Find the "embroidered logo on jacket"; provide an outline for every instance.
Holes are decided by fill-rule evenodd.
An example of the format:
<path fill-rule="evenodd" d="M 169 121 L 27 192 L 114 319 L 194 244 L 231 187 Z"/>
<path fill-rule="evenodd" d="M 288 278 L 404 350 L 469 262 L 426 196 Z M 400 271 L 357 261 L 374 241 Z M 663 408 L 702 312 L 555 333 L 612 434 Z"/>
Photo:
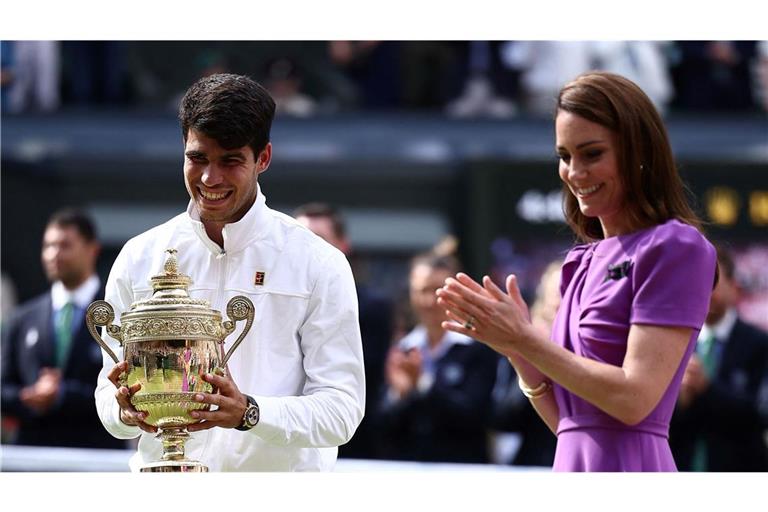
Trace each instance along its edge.
<path fill-rule="evenodd" d="M 255 273 L 255 277 L 254 284 L 260 286 L 264 285 L 265 273 L 266 272 L 258 271 Z"/>

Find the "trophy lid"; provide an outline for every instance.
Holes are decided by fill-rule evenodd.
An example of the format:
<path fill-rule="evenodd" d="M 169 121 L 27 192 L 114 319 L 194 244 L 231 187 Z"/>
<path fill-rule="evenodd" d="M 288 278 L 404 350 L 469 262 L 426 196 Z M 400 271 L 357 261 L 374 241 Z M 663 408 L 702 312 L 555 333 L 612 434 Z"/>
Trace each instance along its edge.
<path fill-rule="evenodd" d="M 164 264 L 163 269 L 160 273 L 150 278 L 150 282 L 153 287 L 153 293 L 150 298 L 133 303 L 130 308 L 130 313 L 152 309 L 177 309 L 182 308 L 186 309 L 191 307 L 198 310 L 205 310 L 212 313 L 219 313 L 210 309 L 210 303 L 206 300 L 190 298 L 188 288 L 192 283 L 191 277 L 180 272 L 178 266 L 177 249 L 170 248 L 165 251 L 168 255 Z"/>
<path fill-rule="evenodd" d="M 144 342 L 153 342 L 161 340 L 211 340 L 221 342 L 228 332 L 222 321 L 222 316 L 220 312 L 210 307 L 209 301 L 202 299 L 194 299 L 189 296 L 188 288 L 192 281 L 190 277 L 181 273 L 179 269 L 176 249 L 167 249 L 168 255 L 161 272 L 150 278 L 154 291 L 151 297 L 133 303 L 128 311 L 121 316 L 123 343 Z"/>
<path fill-rule="evenodd" d="M 182 289 L 187 292 L 188 287 L 192 282 L 190 277 L 180 273 L 178 268 L 177 249 L 171 248 L 166 250 L 168 256 L 164 264 L 164 272 L 151 277 L 150 281 L 155 292 L 168 289 Z"/>

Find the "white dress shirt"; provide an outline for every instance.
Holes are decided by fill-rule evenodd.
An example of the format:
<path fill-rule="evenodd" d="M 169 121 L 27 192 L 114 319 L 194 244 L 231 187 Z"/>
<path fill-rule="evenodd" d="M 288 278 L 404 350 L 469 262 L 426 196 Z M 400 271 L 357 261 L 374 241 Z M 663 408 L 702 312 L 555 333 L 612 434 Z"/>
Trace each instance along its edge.
<path fill-rule="evenodd" d="M 190 297 L 210 300 L 211 307 L 225 314 L 227 302 L 236 295 L 247 295 L 255 305 L 255 319 L 251 330 L 228 362 L 229 371 L 241 392 L 255 397 L 261 411 L 258 425 L 246 432 L 217 427 L 193 433 L 186 443 L 186 458 L 206 464 L 211 471 L 303 471 L 332 470 L 337 456 L 337 446 L 350 440 L 363 416 L 365 397 L 364 371 L 355 286 L 349 264 L 343 254 L 291 218 L 268 207 L 259 188 L 255 203 L 242 219 L 223 228 L 224 250 L 208 238 L 191 201 L 185 213 L 128 241 L 114 263 L 106 287 L 106 299 L 115 309 L 117 325 L 120 314 L 128 310 L 131 304 L 152 294 L 149 278 L 162 270 L 167 248 L 176 248 L 180 272 L 191 276 Z M 121 422 L 113 384 L 105 376 L 115 364 L 106 353 L 95 396 L 99 415 L 107 430 L 120 439 L 140 437 L 137 454 L 131 459 L 131 469 L 137 471 L 143 464 L 161 460 L 161 442 L 152 435 Z M 234 333 L 226 338 L 224 350 L 228 350 L 245 323 L 239 322 Z M 123 351 L 112 337 L 104 338 L 120 359 Z M 264 272 L 263 285 L 255 284 L 255 273 Z"/>
<path fill-rule="evenodd" d="M 399 349 L 406 352 L 413 349 L 420 350 L 422 357 L 422 364 L 421 373 L 416 386 L 418 392 L 425 393 L 429 391 L 434 383 L 437 361 L 443 357 L 453 345 L 468 345 L 476 342 L 473 339 L 462 334 L 447 330 L 438 344 L 433 348 L 429 346 L 428 332 L 425 326 L 419 324 L 398 342 Z M 391 388 L 388 396 L 390 400 L 398 400 L 397 396 Z"/>
<path fill-rule="evenodd" d="M 92 275 L 75 290 L 67 290 L 61 281 L 56 281 L 51 288 L 52 308 L 54 312 L 57 312 L 69 302 L 73 303 L 79 311 L 84 311 L 94 299 L 94 297 L 99 290 L 100 280 L 96 275 Z"/>
<path fill-rule="evenodd" d="M 712 325 L 704 324 L 702 327 L 698 337 L 698 342 L 700 343 L 711 336 L 720 343 L 725 343 L 730 337 L 731 332 L 736 322 L 738 315 L 734 308 L 729 308 L 720 320 L 716 323 Z"/>

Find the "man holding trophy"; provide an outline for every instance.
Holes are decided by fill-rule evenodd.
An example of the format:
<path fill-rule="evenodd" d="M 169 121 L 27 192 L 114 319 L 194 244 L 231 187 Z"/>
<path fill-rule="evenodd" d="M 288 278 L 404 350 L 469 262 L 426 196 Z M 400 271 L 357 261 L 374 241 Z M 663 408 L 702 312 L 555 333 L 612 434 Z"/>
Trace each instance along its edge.
<path fill-rule="evenodd" d="M 276 105 L 266 90 L 248 77 L 220 73 L 200 80 L 189 89 L 182 100 L 179 114 L 185 147 L 184 180 L 191 199 L 186 212 L 128 241 L 115 261 L 106 286 L 106 299 L 88 309 L 91 332 L 104 349 L 104 364 L 95 394 L 98 414 L 105 427 L 115 438 L 128 439 L 140 436 L 137 453 L 130 461 L 132 471 L 313 471 L 333 469 L 338 446 L 350 440 L 362 418 L 365 400 L 363 363 L 355 287 L 350 267 L 344 255 L 289 217 L 268 208 L 257 179 L 268 167 L 273 153 L 269 135 Z M 225 310 L 231 320 L 249 319 L 233 345 L 227 335 L 235 330 L 233 320 L 221 321 L 219 310 Z M 181 439 L 179 450 L 169 450 L 167 445 Z M 123 326 L 111 325 L 116 312 Z M 100 338 L 94 326 L 106 326 Z"/>

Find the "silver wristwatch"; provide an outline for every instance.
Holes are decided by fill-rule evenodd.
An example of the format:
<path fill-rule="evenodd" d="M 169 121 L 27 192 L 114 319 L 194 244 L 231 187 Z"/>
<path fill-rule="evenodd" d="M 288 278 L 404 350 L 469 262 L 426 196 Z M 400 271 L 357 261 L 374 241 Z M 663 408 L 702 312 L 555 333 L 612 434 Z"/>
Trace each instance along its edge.
<path fill-rule="evenodd" d="M 248 395 L 245 395 L 248 401 L 248 406 L 245 411 L 240 425 L 235 429 L 242 431 L 247 431 L 251 429 L 259 422 L 260 412 L 259 407 L 254 398 Z"/>

